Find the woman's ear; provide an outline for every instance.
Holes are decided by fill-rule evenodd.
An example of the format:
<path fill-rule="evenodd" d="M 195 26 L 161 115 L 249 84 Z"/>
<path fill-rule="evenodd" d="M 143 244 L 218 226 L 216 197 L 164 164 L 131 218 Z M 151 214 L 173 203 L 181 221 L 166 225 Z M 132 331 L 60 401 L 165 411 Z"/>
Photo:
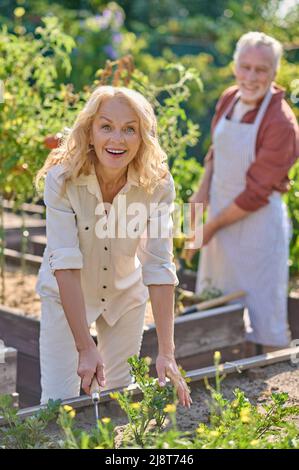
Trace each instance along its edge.
<path fill-rule="evenodd" d="M 93 136 L 92 125 L 88 130 L 88 135 L 89 145 L 95 146 L 94 145 L 94 141 Z"/>

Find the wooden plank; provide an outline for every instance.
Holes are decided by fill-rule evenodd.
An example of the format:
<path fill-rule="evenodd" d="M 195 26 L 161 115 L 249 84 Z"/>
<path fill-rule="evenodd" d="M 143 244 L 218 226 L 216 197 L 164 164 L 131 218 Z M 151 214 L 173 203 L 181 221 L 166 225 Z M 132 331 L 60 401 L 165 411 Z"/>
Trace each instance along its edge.
<path fill-rule="evenodd" d="M 298 340 L 299 342 L 299 297 L 297 297 L 290 295 L 288 298 L 288 319 L 290 327 L 292 338 L 294 340 Z"/>
<path fill-rule="evenodd" d="M 44 235 L 33 235 L 35 236 L 30 236 L 28 246 L 29 244 L 29 249 L 34 255 L 39 256 L 43 256 L 46 246 L 46 236 Z"/>
<path fill-rule="evenodd" d="M 283 362 L 289 360 L 294 360 L 299 362 L 299 347 L 295 347 L 291 348 L 287 348 L 265 354 L 254 356 L 247 358 L 235 361 L 222 364 L 219 367 L 221 373 L 228 374 L 235 373 L 239 373 L 245 370 L 254 368 L 258 367 L 267 366 L 276 363 Z M 216 371 L 216 366 L 210 366 L 204 368 L 196 369 L 188 372 L 187 375 L 193 382 L 196 381 L 211 377 L 215 377 Z"/>
<path fill-rule="evenodd" d="M 18 251 L 7 248 L 4 249 L 5 262 L 11 263 L 11 264 L 19 266 L 21 265 L 21 258 L 22 256 L 20 252 Z M 37 270 L 39 269 L 42 262 L 42 257 L 40 256 L 29 254 L 28 253 L 24 255 L 25 260 L 27 265 L 29 265 Z"/>
<path fill-rule="evenodd" d="M 177 358 L 177 363 L 186 371 L 209 366 L 214 363 L 214 353 L 216 350 L 220 352 L 223 361 L 227 361 L 231 362 L 245 357 L 244 342 L 232 346 L 220 347 L 216 347 L 212 350 L 184 357 L 185 358 Z M 151 367 L 151 374 L 156 376 L 156 371 L 155 366 Z"/>
<path fill-rule="evenodd" d="M 18 361 L 17 390 L 20 397 L 19 399 L 21 407 L 25 407 L 39 404 L 40 402 L 41 391 L 40 376 L 40 364 L 39 357 L 36 358 L 25 354 L 19 353 Z"/>
<path fill-rule="evenodd" d="M 175 357 L 180 359 L 202 353 L 240 344 L 244 339 L 244 324 L 243 319 L 244 307 L 240 304 L 226 306 L 188 315 L 180 316 L 175 319 L 174 335 L 175 341 Z M 158 343 L 155 325 L 148 325 L 143 337 L 140 356 L 150 356 L 155 364 L 158 348 Z"/>
<path fill-rule="evenodd" d="M 6 345 L 18 349 L 18 366 L 16 380 L 16 389 L 20 396 L 20 406 L 27 406 L 33 404 L 38 404 L 40 400 L 40 375 L 39 352 L 39 340 L 40 322 L 33 318 L 24 316 L 20 311 L 0 304 L 0 336 Z"/>
<path fill-rule="evenodd" d="M 45 212 L 45 206 L 32 203 L 24 203 L 21 205 L 21 209 L 25 212 L 29 214 L 38 214 L 43 215 Z M 12 210 L 14 206 L 13 201 L 9 201 L 4 199 L 3 204 L 4 209 L 7 209 Z M 20 211 L 19 209 L 17 213 L 21 212 Z"/>
<path fill-rule="evenodd" d="M 39 357 L 39 337 L 40 325 L 39 321 L 30 317 L 26 316 L 19 310 L 0 304 L 0 338 L 4 340 L 5 345 L 13 347 L 17 349 L 21 353 L 27 354 L 35 357 Z"/>
<path fill-rule="evenodd" d="M 14 348 L 9 348 L 5 347 L 1 350 L 0 365 L 0 394 L 11 394 L 16 392 L 17 374 L 17 350 Z"/>

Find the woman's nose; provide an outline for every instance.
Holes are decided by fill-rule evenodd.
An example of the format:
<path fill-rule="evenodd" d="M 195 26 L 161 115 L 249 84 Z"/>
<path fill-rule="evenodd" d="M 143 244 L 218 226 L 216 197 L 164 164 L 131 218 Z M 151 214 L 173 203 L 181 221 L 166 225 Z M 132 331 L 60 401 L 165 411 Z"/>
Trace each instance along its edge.
<path fill-rule="evenodd" d="M 119 142 L 123 142 L 124 140 L 124 136 L 122 131 L 121 130 L 117 130 L 115 129 L 110 136 L 110 138 L 113 142 L 117 143 Z"/>

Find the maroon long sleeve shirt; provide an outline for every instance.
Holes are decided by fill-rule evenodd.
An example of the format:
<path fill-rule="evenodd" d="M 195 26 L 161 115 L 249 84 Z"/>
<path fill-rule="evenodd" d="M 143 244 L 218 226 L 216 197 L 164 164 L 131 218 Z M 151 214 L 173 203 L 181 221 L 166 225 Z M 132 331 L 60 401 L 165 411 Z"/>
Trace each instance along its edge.
<path fill-rule="evenodd" d="M 256 144 L 256 159 L 250 166 L 246 175 L 246 187 L 236 198 L 234 202 L 241 208 L 246 211 L 254 211 L 264 206 L 268 203 L 268 198 L 274 190 L 284 193 L 290 189 L 288 174 L 291 167 L 295 162 L 299 154 L 299 129 L 296 117 L 288 104 L 284 98 L 284 90 L 275 84 L 273 89 L 275 90 L 260 126 L 257 137 Z M 216 106 L 216 111 L 211 124 L 212 139 L 215 127 L 221 117 L 233 99 L 238 90 L 236 85 L 225 90 L 218 102 Z M 262 100 L 261 99 L 257 106 L 245 114 L 240 122 L 253 123 Z M 212 144 L 204 160 L 207 161 L 213 157 L 213 146 Z M 228 119 L 232 116 L 233 108 L 228 115 Z"/>

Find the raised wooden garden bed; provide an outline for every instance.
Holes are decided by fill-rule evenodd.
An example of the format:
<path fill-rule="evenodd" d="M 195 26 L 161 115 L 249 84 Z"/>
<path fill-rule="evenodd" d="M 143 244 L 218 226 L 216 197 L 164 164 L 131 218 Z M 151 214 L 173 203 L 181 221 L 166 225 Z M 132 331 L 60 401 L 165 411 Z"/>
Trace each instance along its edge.
<path fill-rule="evenodd" d="M 20 407 L 28 406 L 39 403 L 40 395 L 40 377 L 39 354 L 39 333 L 40 325 L 39 321 L 25 316 L 21 314 L 15 309 L 10 309 L 0 304 L 0 336 L 6 346 L 13 347 L 18 351 L 16 387 L 20 397 Z"/>
<path fill-rule="evenodd" d="M 174 333 L 176 349 L 175 354 L 177 361 L 184 369 L 189 370 L 195 367 L 202 367 L 207 366 L 213 363 L 213 354 L 215 350 L 221 351 L 224 360 L 230 361 L 243 356 L 244 330 L 243 316 L 244 308 L 241 304 L 234 304 L 181 316 L 175 318 L 175 326 Z M 158 346 L 155 325 L 147 326 L 147 328 L 144 333 L 141 351 L 141 356 L 149 356 L 153 359 L 152 372 L 154 371 L 154 367 Z"/>
<path fill-rule="evenodd" d="M 182 316 L 175 319 L 175 333 L 176 355 L 178 363 L 187 370 L 193 368 L 195 364 L 199 367 L 210 365 L 213 361 L 213 354 L 214 350 L 220 350 L 224 360 L 231 361 L 243 355 L 242 344 L 244 339 L 243 310 L 242 305 L 238 304 Z M 40 389 L 39 344 L 39 320 L 26 317 L 15 309 L 10 309 L 0 304 L 0 334 L 6 345 L 15 347 L 18 351 L 18 361 L 17 390 L 20 396 L 20 406 L 28 406 L 39 403 Z M 154 364 L 157 353 L 157 338 L 155 325 L 146 325 L 141 350 L 141 356 L 150 356 L 153 360 L 151 370 L 155 374 Z"/>

